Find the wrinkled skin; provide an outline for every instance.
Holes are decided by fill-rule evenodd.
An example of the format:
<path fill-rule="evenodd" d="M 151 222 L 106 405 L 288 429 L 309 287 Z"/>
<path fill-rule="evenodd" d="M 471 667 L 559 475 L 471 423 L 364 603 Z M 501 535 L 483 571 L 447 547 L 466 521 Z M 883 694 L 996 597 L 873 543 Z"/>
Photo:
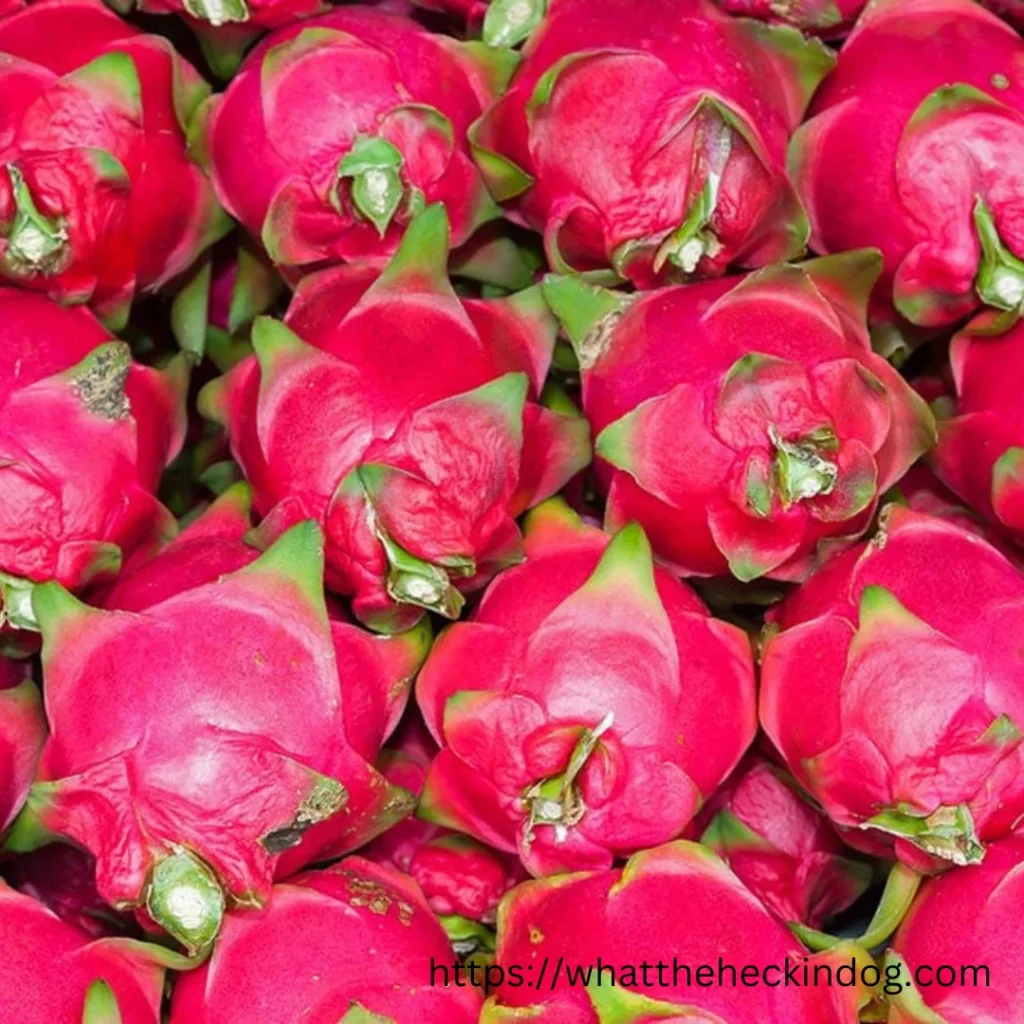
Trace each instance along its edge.
<path fill-rule="evenodd" d="M 117 17 L 99 0 L 42 0 L 0 22 L 0 85 L 5 101 L 0 122 L 0 275 L 20 286 L 39 290 L 66 304 L 89 303 L 98 316 L 116 330 L 125 324 L 135 294 L 156 290 L 186 270 L 207 246 L 230 227 L 202 170 L 188 156 L 184 139 L 193 114 L 210 89 L 164 38 L 143 34 Z"/>
<path fill-rule="evenodd" d="M 1024 986 L 1015 965 L 1023 949 L 1020 924 L 1024 903 L 1024 838 L 1014 835 L 991 845 L 982 866 L 926 880 L 886 954 L 887 965 L 900 965 L 904 991 L 891 999 L 888 1024 L 994 1024 L 1021 1019 L 1024 1009 Z M 920 987 L 913 984 L 913 972 L 923 968 Z M 937 974 L 938 965 L 950 965 L 953 975 L 948 968 Z"/>
<path fill-rule="evenodd" d="M 90 854 L 76 847 L 62 843 L 52 843 L 33 852 L 6 859 L 2 865 L 2 877 L 15 889 L 40 901 L 63 921 L 94 938 L 135 933 L 137 929 L 131 915 L 116 912 L 100 898 L 95 885 L 95 863 Z"/>
<path fill-rule="evenodd" d="M 527 517 L 526 563 L 502 574 L 489 588 L 470 622 L 452 625 L 439 639 L 417 683 L 417 699 L 429 728 L 443 749 L 430 767 L 419 816 L 466 832 L 502 850 L 515 851 L 533 875 L 610 867 L 615 858 L 679 836 L 706 798 L 732 770 L 754 737 L 754 680 L 749 640 L 737 627 L 712 619 L 698 598 L 666 570 L 655 567 L 643 532 L 634 523 L 613 538 L 581 522 L 564 503 L 553 499 Z"/>
<path fill-rule="evenodd" d="M 738 279 L 677 286 L 631 297 L 589 288 L 570 278 L 548 278 L 544 292 L 564 323 L 581 359 L 583 407 L 593 427 L 601 482 L 608 496 L 605 527 L 616 530 L 632 520 L 642 523 L 658 556 L 684 575 L 732 575 L 745 582 L 762 577 L 799 581 L 832 553 L 865 532 L 881 495 L 934 441 L 934 421 L 926 405 L 889 364 L 872 351 L 865 325 L 865 301 L 879 269 L 877 252 L 864 250 L 794 266 L 774 266 Z"/>
<path fill-rule="evenodd" d="M 337 1024 L 341 1021 L 443 1022 L 447 1024 L 476 1024 L 481 999 L 476 989 L 429 985 L 431 962 L 450 965 L 453 957 L 447 938 L 415 883 L 395 870 L 353 856 L 325 870 L 303 874 L 276 886 L 267 912 L 240 911 L 231 914 L 209 963 L 179 978 L 172 1001 L 170 1024 L 249 1024 L 260 1019 L 289 1024 Z"/>
<path fill-rule="evenodd" d="M 395 825 L 360 851 L 360 856 L 377 863 L 389 865 L 410 876 L 419 886 L 433 912 L 439 916 L 454 942 L 467 944 L 467 948 L 491 944 L 491 936 L 473 925 L 493 925 L 499 901 L 508 889 L 526 877 L 517 859 L 453 831 L 417 818 L 408 818 Z M 418 715 L 411 713 L 378 761 L 378 766 L 388 780 L 419 797 L 422 792 L 428 769 L 439 749 Z"/>
<path fill-rule="evenodd" d="M 379 264 L 395 253 L 405 227 L 424 206 L 439 201 L 447 206 L 455 247 L 466 241 L 477 227 L 499 215 L 469 154 L 466 131 L 503 85 L 502 55 L 484 53 L 427 31 L 408 18 L 370 7 L 347 6 L 278 29 L 257 46 L 223 95 L 212 98 L 206 110 L 205 148 L 215 188 L 226 208 L 264 245 L 276 264 L 295 266 L 371 260 Z M 325 109 L 324 89 L 336 99 Z"/>
<path fill-rule="evenodd" d="M 732 985 L 726 972 L 724 984 L 696 983 L 696 967 L 706 963 L 717 978 L 719 956 L 725 964 L 750 965 L 767 974 L 768 983 L 778 980 L 790 958 L 800 961 L 809 954 L 713 854 L 695 843 L 676 842 L 635 854 L 623 868 L 522 884 L 505 899 L 499 919 L 497 963 L 507 968 L 518 966 L 524 979 L 538 979 L 545 960 L 548 967 L 542 985 L 502 985 L 485 1006 L 480 1024 L 497 1024 L 520 1019 L 543 1024 L 604 1024 L 605 1020 L 653 1024 L 661 1020 L 740 1024 L 762 1024 L 767 1021 L 813 1021 L 817 1024 L 855 1024 L 865 994 L 861 988 Z M 570 986 L 565 972 L 598 964 L 599 960 L 620 969 L 633 964 L 636 973 L 628 988 L 597 983 L 596 972 L 588 990 L 580 980 Z M 835 967 L 856 957 L 859 969 L 871 960 L 866 952 L 845 944 L 831 953 L 805 961 L 810 972 L 819 964 Z M 660 963 L 668 965 L 660 978 L 652 965 L 644 984 L 639 965 Z M 689 986 L 681 968 L 673 985 L 673 962 L 691 967 Z"/>
<path fill-rule="evenodd" d="M 1014 31 L 971 0 L 881 0 L 868 8 L 844 46 L 836 68 L 815 96 L 810 118 L 792 140 L 790 171 L 812 222 L 811 248 L 831 254 L 865 245 L 880 248 L 886 267 L 875 291 L 872 318 L 889 322 L 901 316 L 922 327 L 947 327 L 985 304 L 1016 314 L 1024 297 L 1024 221 L 1018 201 L 1024 154 L 1024 43 Z M 978 223 L 979 202 L 990 225 L 992 254 L 999 270 L 987 269 Z"/>
<path fill-rule="evenodd" d="M 503 300 L 458 300 L 447 279 L 446 215 L 437 205 L 427 210 L 408 231 L 398 254 L 382 275 L 369 268 L 336 268 L 307 278 L 296 292 L 283 326 L 263 317 L 252 331 L 256 354 L 202 393 L 201 409 L 227 426 L 234 452 L 254 490 L 256 510 L 267 518 L 261 529 L 271 537 L 295 520 L 316 517 L 327 531 L 328 587 L 352 598 L 357 618 L 383 632 L 409 627 L 428 608 L 454 619 L 463 603 L 459 588 L 473 587 L 522 555 L 514 516 L 555 492 L 589 461 L 589 428 L 564 399 L 553 409 L 539 403 L 557 330 L 537 288 Z"/>
<path fill-rule="evenodd" d="M 719 7 L 731 14 L 789 25 L 831 39 L 842 37 L 849 29 L 866 4 L 867 0 L 780 0 L 715 0 Z"/>
<path fill-rule="evenodd" d="M 184 431 L 184 392 L 188 374 L 179 359 L 164 373 L 134 363 L 127 345 L 116 341 L 86 309 L 67 309 L 38 294 L 0 286 L 0 599 L 13 625 L 31 626 L 27 593 L 17 580 L 56 580 L 72 590 L 117 571 L 124 556 L 168 526 L 168 514 L 153 496 L 162 470 L 180 449 Z"/>
<path fill-rule="evenodd" d="M 1021 420 L 1019 396 L 1024 385 L 1024 324 L 1019 323 L 999 337 L 986 336 L 981 319 L 954 337 L 949 353 L 956 391 L 953 416 L 940 420 L 939 444 L 932 459 L 936 472 L 949 487 L 996 526 L 1020 542 L 1024 539 L 1024 424 Z"/>
<path fill-rule="evenodd" d="M 0 963 L 0 1018 L 22 1024 L 101 1024 L 106 1020 L 118 1020 L 123 1024 L 159 1024 L 165 966 L 182 966 L 181 959 L 156 946 L 119 938 L 95 939 L 64 922 L 37 900 L 18 892 L 0 881 L 0 946 L 4 951 Z M 111 1006 L 121 1015 L 114 1017 Z"/>
<path fill-rule="evenodd" d="M 506 94 L 488 111 L 471 134 L 493 195 L 508 204 L 509 216 L 543 233 L 549 262 L 556 271 L 610 269 L 643 288 L 688 275 L 719 276 L 731 265 L 754 267 L 803 255 L 809 225 L 784 171 L 786 146 L 816 85 L 834 60 L 819 42 L 803 40 L 795 31 L 727 17 L 706 0 L 648 0 L 638 18 L 634 0 L 557 0 L 524 50 L 524 59 Z"/>
<path fill-rule="evenodd" d="M 0 657 L 0 836 L 24 803 L 35 772 L 37 760 L 45 738 L 46 730 L 41 697 L 36 687 L 28 678 L 25 664 Z"/>
<path fill-rule="evenodd" d="M 795 775 L 838 825 L 890 846 L 899 860 L 916 871 L 931 871 L 981 861 L 987 843 L 1006 834 L 1024 811 L 1019 722 L 1024 722 L 1024 666 L 1019 655 L 1019 639 L 1024 629 L 1024 577 L 1006 558 L 977 535 L 950 522 L 893 505 L 884 510 L 880 534 L 869 543 L 838 556 L 768 615 L 772 626 L 762 653 L 760 716 L 763 727 Z"/>
<path fill-rule="evenodd" d="M 872 880 L 871 866 L 852 859 L 825 816 L 803 796 L 793 778 L 763 757 L 749 756 L 713 796 L 700 815 L 691 834 L 723 859 L 746 886 L 784 923 L 796 922 L 816 928 L 851 905 L 866 891 Z"/>
<path fill-rule="evenodd" d="M 384 641 L 353 626 L 329 623 L 322 590 L 322 534 L 308 521 L 290 530 L 257 561 L 219 580 L 174 594 L 140 612 L 103 611 L 80 604 L 55 583 L 37 587 L 32 598 L 44 638 L 43 659 L 47 716 L 52 728 L 30 798 L 8 841 L 13 851 L 27 851 L 56 834 L 76 842 L 94 855 L 99 894 L 116 908 L 141 907 L 191 952 L 201 953 L 215 937 L 226 899 L 257 906 L 267 900 L 275 873 L 288 874 L 317 857 L 337 856 L 363 843 L 411 810 L 411 795 L 389 785 L 370 765 L 372 734 L 350 729 L 350 722 L 370 721 L 370 696 L 407 688 L 426 650 L 427 628 Z M 138 688 L 140 678 L 158 683 Z"/>

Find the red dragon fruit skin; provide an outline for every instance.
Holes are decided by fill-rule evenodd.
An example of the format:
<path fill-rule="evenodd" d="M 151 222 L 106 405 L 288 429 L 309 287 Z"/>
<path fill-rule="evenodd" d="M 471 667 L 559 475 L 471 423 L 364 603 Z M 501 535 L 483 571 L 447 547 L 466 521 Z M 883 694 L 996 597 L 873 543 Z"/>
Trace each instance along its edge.
<path fill-rule="evenodd" d="M 701 843 L 717 853 L 748 888 L 784 923 L 796 922 L 817 929 L 830 918 L 852 905 L 868 888 L 873 878 L 870 865 L 852 859 L 825 816 L 804 797 L 795 781 L 784 770 L 760 756 L 748 756 L 725 784 L 717 790 L 694 824 Z"/>
<path fill-rule="evenodd" d="M 1019 398 L 1024 382 L 1024 325 L 1018 323 L 1001 336 L 991 337 L 985 334 L 983 317 L 955 336 L 950 346 L 950 360 L 957 394 L 954 417 L 939 420 L 939 444 L 932 457 L 936 473 L 948 486 L 995 525 L 1019 541 L 1024 540 L 1024 423 L 1021 419 Z"/>
<path fill-rule="evenodd" d="M 125 938 L 96 939 L 64 922 L 40 902 L 0 883 L 0 1007 L 0 1019 L 21 1024 L 102 1024 L 160 1024 L 160 1010 L 166 967 L 184 967 L 183 959 L 158 946 Z"/>
<path fill-rule="evenodd" d="M 731 265 L 754 267 L 803 255 L 809 227 L 784 170 L 786 147 L 820 78 L 834 61 L 822 44 L 804 39 L 794 30 L 726 16 L 704 0 L 556 0 L 524 51 L 524 60 L 506 93 L 473 129 L 472 138 L 494 197 L 510 204 L 509 216 L 543 232 L 549 263 L 557 271 L 610 269 L 643 288 L 686 275 L 719 276 Z"/>
<path fill-rule="evenodd" d="M 926 880 L 886 954 L 887 969 L 899 968 L 902 991 L 890 997 L 888 1024 L 999 1024 L 1024 1018 L 1024 985 L 1016 966 L 1024 949 L 1020 925 L 1024 904 L 1024 837 L 1015 834 L 991 845 L 983 865 Z M 912 974 L 920 968 L 922 985 L 915 986 Z M 948 965 L 939 976 L 936 971 L 937 965 Z M 975 985 L 973 968 L 980 968 Z"/>
<path fill-rule="evenodd" d="M 533 875 L 609 867 L 615 858 L 679 836 L 707 796 L 727 777 L 755 736 L 754 683 L 749 639 L 740 629 L 712 618 L 692 591 L 654 563 L 643 531 L 634 523 L 613 537 L 583 523 L 562 501 L 552 499 L 527 518 L 526 562 L 494 580 L 470 622 L 454 624 L 439 639 L 417 683 L 417 700 L 432 733 L 442 747 L 430 770 L 418 813 L 429 820 L 468 833 L 501 850 L 516 852 Z"/>
<path fill-rule="evenodd" d="M 695 982 L 697 965 L 710 963 L 714 973 L 718 956 L 727 964 L 756 966 L 772 982 L 794 960 L 800 977 L 805 966 L 812 977 L 815 966 L 857 962 L 857 973 L 872 960 L 866 952 L 848 944 L 813 959 L 713 853 L 694 843 L 679 841 L 635 854 L 622 869 L 583 873 L 524 883 L 506 897 L 499 912 L 497 964 L 507 968 L 518 967 L 529 984 L 503 984 L 485 1005 L 479 1024 L 504 1024 L 525 1020 L 539 1024 L 602 1024 L 613 1021 L 634 1024 L 654 1024 L 658 1021 L 745 1024 L 781 1021 L 854 1024 L 867 994 L 862 987 L 770 985 L 743 987 L 726 981 L 687 985 L 682 971 L 673 985 L 672 962 L 691 966 L 691 982 Z M 593 974 L 590 984 L 568 982 L 566 970 L 602 964 L 623 967 L 668 964 L 660 983 L 653 967 L 645 980 L 638 969 L 626 988 Z"/>
<path fill-rule="evenodd" d="M 885 270 L 874 295 L 873 319 L 893 320 L 898 314 L 925 328 L 950 325 L 984 305 L 1015 314 L 1024 299 L 1024 222 L 1017 205 L 1024 157 L 1024 44 L 1018 34 L 976 3 L 965 0 L 873 0 L 844 45 L 837 66 L 815 97 L 810 119 L 792 139 L 790 171 L 812 222 L 811 247 L 824 254 L 873 245 L 885 254 Z"/>
<path fill-rule="evenodd" d="M 762 654 L 760 717 L 763 727 L 793 772 L 837 824 L 871 839 L 889 841 L 900 861 L 914 870 L 930 872 L 983 860 L 986 844 L 1008 833 L 1024 811 L 1019 722 L 1024 722 L 1024 666 L 1019 655 L 1019 639 L 1024 631 L 1024 577 L 1006 558 L 976 534 L 947 521 L 893 505 L 883 511 L 881 530 L 873 540 L 836 558 L 769 614 L 771 625 Z"/>
<path fill-rule="evenodd" d="M 32 852 L 4 860 L 0 867 L 4 880 L 14 888 L 42 902 L 63 921 L 94 938 L 135 933 L 137 929 L 131 915 L 118 913 L 102 900 L 95 888 L 95 860 L 85 851 L 65 843 L 53 843 Z"/>
<path fill-rule="evenodd" d="M 33 626 L 26 581 L 56 580 L 72 590 L 118 569 L 123 555 L 167 526 L 169 515 L 153 496 L 161 471 L 180 449 L 184 433 L 184 395 L 187 372 L 180 357 L 163 373 L 133 362 L 127 344 L 114 340 L 86 309 L 67 309 L 38 294 L 0 286 L 0 607 L 0 624 L 6 619 L 19 629 Z"/>
<path fill-rule="evenodd" d="M 251 491 L 244 482 L 232 486 L 200 516 L 157 552 L 143 551 L 130 560 L 112 587 L 90 595 L 91 603 L 109 610 L 141 612 L 189 590 L 209 584 L 256 561 L 261 552 L 247 542 L 251 528 Z M 432 633 L 426 619 L 416 629 L 393 637 L 380 638 L 354 626 L 339 602 L 328 600 L 328 616 L 344 698 L 343 710 L 346 738 L 354 750 L 367 761 L 374 761 L 387 737 L 393 732 L 406 706 L 414 672 L 426 654 Z M 404 785 L 404 779 L 393 779 L 396 785 Z"/>
<path fill-rule="evenodd" d="M 41 699 L 38 689 L 25 673 L 25 664 L 0 657 L 0 836 L 23 805 L 35 773 L 37 761 L 46 735 L 46 727 Z"/>
<path fill-rule="evenodd" d="M 410 876 L 419 886 L 431 909 L 438 917 L 459 953 L 468 954 L 477 950 L 482 942 L 491 947 L 494 939 L 480 925 L 493 926 L 500 898 L 515 884 L 527 877 L 517 857 L 486 846 L 469 837 L 418 818 L 408 818 L 397 823 L 358 853 L 373 862 L 389 865 Z M 389 781 L 418 796 L 422 793 L 428 770 L 439 749 L 418 714 L 410 714 L 377 762 L 379 769 Z"/>
<path fill-rule="evenodd" d="M 843 36 L 866 5 L 867 0 L 714 0 L 719 7 L 732 15 L 752 18 L 787 25 L 831 39 Z"/>
<path fill-rule="evenodd" d="M 384 690 L 370 675 L 386 662 L 395 686 L 405 689 L 424 654 L 424 629 L 381 643 L 395 646 L 374 664 L 369 638 L 353 626 L 347 643 L 329 625 L 322 591 L 323 537 L 312 522 L 296 525 L 254 563 L 216 582 L 191 588 L 139 613 L 99 610 L 80 604 L 56 583 L 37 586 L 32 597 L 42 632 L 46 709 L 52 729 L 29 800 L 7 840 L 11 852 L 25 852 L 60 835 L 94 854 L 99 894 L 117 910 L 144 906 L 152 918 L 193 953 L 201 952 L 217 933 L 226 900 L 258 906 L 267 900 L 275 872 L 286 875 L 318 857 L 338 856 L 368 840 L 412 809 L 411 795 L 389 785 L 347 735 L 349 697 L 359 710 L 367 692 Z"/>
<path fill-rule="evenodd" d="M 437 205 L 420 216 L 405 235 L 401 249 L 382 275 L 369 268 L 340 267 L 309 277 L 299 287 L 283 325 L 263 317 L 252 330 L 256 355 L 202 393 L 201 409 L 228 427 L 234 452 L 254 490 L 256 510 L 268 518 L 261 528 L 270 535 L 297 520 L 312 516 L 325 525 L 329 588 L 354 597 L 353 610 L 360 620 L 383 632 L 408 627 L 428 608 L 454 619 L 464 602 L 457 585 L 472 587 L 521 554 L 514 516 L 555 492 L 590 460 L 587 422 L 555 401 L 550 409 L 539 401 L 555 343 L 555 324 L 537 288 L 503 300 L 458 300 L 448 281 L 445 212 Z"/>
<path fill-rule="evenodd" d="M 143 34 L 117 17 L 98 0 L 44 0 L 0 21 L 0 86 L 5 100 L 0 119 L 0 275 L 22 286 L 40 290 L 65 304 L 88 303 L 114 330 L 125 324 L 134 294 L 156 290 L 187 269 L 197 256 L 230 227 L 204 174 L 186 153 L 185 135 L 193 115 L 210 88 L 162 37 Z"/>
<path fill-rule="evenodd" d="M 273 1021 L 277 1024 L 435 1024 L 476 1024 L 481 998 L 476 988 L 429 984 L 432 963 L 450 965 L 454 958 L 446 937 L 414 882 L 393 869 L 352 856 L 326 870 L 306 873 L 275 886 L 273 898 L 266 912 L 241 910 L 230 913 L 210 961 L 177 980 L 169 1024 L 252 1024 L 256 1021 Z"/>
<path fill-rule="evenodd" d="M 865 327 L 865 301 L 879 269 L 878 253 L 867 250 L 795 265 L 777 265 L 740 278 L 671 287 L 633 297 L 600 290 L 572 278 L 548 278 L 544 293 L 562 320 L 580 359 L 584 408 L 596 436 L 595 448 L 608 497 L 606 528 L 614 530 L 635 519 L 644 527 L 658 556 L 683 575 L 731 574 L 745 582 L 761 577 L 799 581 L 834 550 L 865 532 L 880 494 L 898 480 L 918 456 L 934 444 L 934 419 L 924 402 L 871 346 Z"/>
<path fill-rule="evenodd" d="M 465 132 L 503 85 L 510 69 L 503 54 L 429 33 L 410 18 L 373 8 L 349 6 L 276 30 L 256 47 L 222 96 L 214 97 L 205 109 L 205 149 L 215 188 L 225 206 L 265 247 L 276 264 L 297 266 L 370 260 L 379 264 L 394 254 L 406 225 L 430 203 L 444 202 L 451 221 L 454 246 L 462 245 L 480 225 L 500 215 L 470 155 Z M 326 89 L 336 100 L 325 108 L 322 98 Z"/>

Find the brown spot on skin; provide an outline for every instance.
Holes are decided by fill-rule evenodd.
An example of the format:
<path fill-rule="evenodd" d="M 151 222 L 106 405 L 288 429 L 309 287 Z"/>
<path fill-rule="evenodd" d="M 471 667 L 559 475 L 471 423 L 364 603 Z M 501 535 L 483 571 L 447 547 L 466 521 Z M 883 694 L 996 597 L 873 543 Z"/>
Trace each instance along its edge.
<path fill-rule="evenodd" d="M 351 906 L 368 909 L 371 913 L 381 916 L 386 915 L 393 905 L 396 909 L 399 923 L 406 927 L 410 925 L 414 912 L 414 907 L 404 900 L 394 897 L 392 893 L 375 881 L 363 878 L 350 871 L 342 871 L 348 886 L 348 898 Z"/>
<path fill-rule="evenodd" d="M 131 364 L 130 347 L 124 343 L 112 344 L 97 352 L 89 359 L 85 368 L 72 379 L 72 387 L 90 413 L 108 421 L 115 421 L 127 418 L 130 413 L 130 405 L 124 390 Z"/>
<path fill-rule="evenodd" d="M 341 811 L 347 805 L 348 793 L 344 786 L 332 779 L 320 778 L 297 810 L 294 818 L 287 825 L 273 830 L 261 838 L 260 843 L 268 853 L 275 855 L 297 845 L 307 829 Z"/>
<path fill-rule="evenodd" d="M 609 313 L 598 322 L 578 347 L 577 357 L 581 370 L 588 370 L 596 364 L 609 346 L 612 336 L 619 323 L 632 306 L 640 297 L 639 293 L 635 295 L 617 296 L 620 302 L 620 308 Z"/>
<path fill-rule="evenodd" d="M 529 934 L 530 942 L 534 944 L 538 944 L 545 940 L 545 934 L 535 925 L 530 925 L 529 930 Z"/>

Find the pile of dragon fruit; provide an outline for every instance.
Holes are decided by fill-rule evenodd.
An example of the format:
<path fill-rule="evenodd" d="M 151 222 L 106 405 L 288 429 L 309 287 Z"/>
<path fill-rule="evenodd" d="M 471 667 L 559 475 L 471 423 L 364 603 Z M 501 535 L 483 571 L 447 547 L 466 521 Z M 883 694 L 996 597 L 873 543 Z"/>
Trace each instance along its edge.
<path fill-rule="evenodd" d="M 391 0 L 0 0 L 0 1024 L 1021 1024 L 1024 997 L 1024 3 L 1013 0 Z"/>

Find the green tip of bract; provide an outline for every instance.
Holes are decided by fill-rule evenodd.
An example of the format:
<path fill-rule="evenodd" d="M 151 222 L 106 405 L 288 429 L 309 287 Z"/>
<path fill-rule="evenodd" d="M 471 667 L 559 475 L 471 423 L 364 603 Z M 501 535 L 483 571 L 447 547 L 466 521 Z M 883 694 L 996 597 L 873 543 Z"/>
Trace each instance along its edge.
<path fill-rule="evenodd" d="M 261 316 L 254 321 L 251 334 L 251 339 L 261 371 L 269 372 L 279 360 L 292 356 L 297 356 L 307 351 L 309 347 L 300 337 L 283 323 L 271 317 Z"/>
<path fill-rule="evenodd" d="M 72 621 L 92 615 L 104 614 L 80 601 L 60 584 L 52 581 L 34 586 L 31 591 L 31 603 L 33 615 L 39 630 L 47 641 Z"/>
<path fill-rule="evenodd" d="M 192 854 L 183 851 L 167 857 L 158 862 L 153 869 L 147 890 L 146 907 L 150 915 L 165 931 L 186 948 L 191 956 L 200 955 L 207 951 L 219 932 L 225 909 L 224 893 L 212 871 Z"/>
<path fill-rule="evenodd" d="M 190 15 L 198 20 L 203 21 L 215 28 L 230 24 L 241 24 L 248 21 L 250 17 L 250 12 L 245 0 L 184 0 L 185 9 Z"/>
<path fill-rule="evenodd" d="M 502 47 L 513 47 L 526 40 L 542 20 L 546 12 L 547 0 L 494 0 L 489 6 L 483 22 L 483 39 L 487 45 L 495 48 Z"/>
<path fill-rule="evenodd" d="M 107 983 L 101 980 L 96 980 L 90 985 L 86 993 L 82 1017 L 82 1024 L 122 1024 L 122 1018 L 116 997 Z"/>
<path fill-rule="evenodd" d="M 447 282 L 447 271 L 450 227 L 446 208 L 440 202 L 429 206 L 412 221 L 406 229 L 396 253 L 374 286 L 374 291 L 379 287 L 400 284 L 410 277 L 431 282 Z"/>
<path fill-rule="evenodd" d="M 622 296 L 603 288 L 591 284 L 578 276 L 568 275 L 547 275 L 542 283 L 543 293 L 546 301 L 560 322 L 583 364 L 581 353 L 589 336 L 607 317 L 621 311 L 623 305 Z"/>
<path fill-rule="evenodd" d="M 324 536 L 316 521 L 306 520 L 294 526 L 282 535 L 252 564 L 240 570 L 236 575 L 257 576 L 267 576 L 294 582 L 318 606 L 323 607 Z"/>

